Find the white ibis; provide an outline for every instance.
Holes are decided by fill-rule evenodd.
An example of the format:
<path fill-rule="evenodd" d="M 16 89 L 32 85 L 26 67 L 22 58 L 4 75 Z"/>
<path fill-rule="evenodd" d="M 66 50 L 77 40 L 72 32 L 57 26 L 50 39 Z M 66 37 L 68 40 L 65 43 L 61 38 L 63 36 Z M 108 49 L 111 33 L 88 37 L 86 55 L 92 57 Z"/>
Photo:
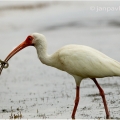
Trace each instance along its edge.
<path fill-rule="evenodd" d="M 109 119 L 110 117 L 109 111 L 107 105 L 104 92 L 103 90 L 98 83 L 96 79 L 96 78 L 100 78 L 114 76 L 120 76 L 120 63 L 115 60 L 96 50 L 92 48 L 86 46 L 80 45 L 68 45 L 63 47 L 56 52 L 52 55 L 48 55 L 47 52 L 47 44 L 46 39 L 44 36 L 44 35 L 37 33 L 33 33 L 26 38 L 26 40 L 13 50 L 6 58 L 4 62 L 7 63 L 10 58 L 18 52 L 24 48 L 28 46 L 33 46 L 36 48 L 37 52 L 39 58 L 42 63 L 59 69 L 63 71 L 65 71 L 74 77 L 76 84 L 76 95 L 74 108 L 72 114 L 72 119 L 75 119 L 75 115 L 79 101 L 79 87 L 81 82 L 84 78 L 88 78 L 92 79 L 98 88 L 103 101 L 106 114 L 106 118 Z M 4 65 L 2 65 L 0 71 L 0 75 L 4 66 Z"/>

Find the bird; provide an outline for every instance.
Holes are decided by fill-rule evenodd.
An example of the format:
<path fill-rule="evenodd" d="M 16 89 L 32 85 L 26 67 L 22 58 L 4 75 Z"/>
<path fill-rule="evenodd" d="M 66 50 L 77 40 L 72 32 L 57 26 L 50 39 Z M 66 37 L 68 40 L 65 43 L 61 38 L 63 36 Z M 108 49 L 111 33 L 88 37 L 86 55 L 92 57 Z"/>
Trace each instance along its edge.
<path fill-rule="evenodd" d="M 44 64 L 49 66 L 54 67 L 58 69 L 66 72 L 71 75 L 75 79 L 76 89 L 76 93 L 74 106 L 71 117 L 73 119 L 75 119 L 75 116 L 80 98 L 80 94 L 79 96 L 80 91 L 80 87 L 81 81 L 85 79 L 86 78 L 90 78 L 94 82 L 97 87 L 102 98 L 106 115 L 106 119 L 110 119 L 110 115 L 107 104 L 104 91 L 97 81 L 96 78 L 100 78 L 116 76 L 120 76 L 120 63 L 117 61 L 109 57 L 103 53 L 95 49 L 88 46 L 72 44 L 64 46 L 61 48 L 56 52 L 51 55 L 47 54 L 47 43 L 46 38 L 43 34 L 37 33 L 33 33 L 29 35 L 28 35 L 26 39 L 19 45 L 13 50 L 8 55 L 4 61 L 4 63 L 7 63 L 12 56 L 13 56 L 21 50 L 29 46 L 34 46 L 36 49 L 38 56 L 39 60 Z M 5 64 L 2 64 L 1 68 L 0 69 L 0 75 L 3 69 Z"/>

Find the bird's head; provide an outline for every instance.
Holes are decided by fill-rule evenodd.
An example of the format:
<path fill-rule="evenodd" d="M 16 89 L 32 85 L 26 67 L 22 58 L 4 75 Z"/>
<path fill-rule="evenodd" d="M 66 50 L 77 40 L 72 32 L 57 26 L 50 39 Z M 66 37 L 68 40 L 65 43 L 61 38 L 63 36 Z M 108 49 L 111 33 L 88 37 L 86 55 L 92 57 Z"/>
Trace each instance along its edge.
<path fill-rule="evenodd" d="M 6 59 L 3 61 L 7 63 L 9 59 L 21 50 L 26 47 L 31 46 L 35 46 L 35 48 L 39 41 L 40 44 L 40 42 L 43 43 L 40 41 L 44 41 L 45 38 L 44 35 L 38 33 L 34 33 L 30 35 L 24 40 L 26 41 L 24 41 L 19 45 L 12 51 L 10 53 L 6 58 Z M 1 72 L 4 66 L 3 67 L 2 65 L 1 69 L 0 73 Z"/>
<path fill-rule="evenodd" d="M 41 43 L 42 45 L 42 43 L 45 39 L 44 35 L 38 33 L 34 33 L 32 34 L 26 37 L 28 38 L 24 39 L 26 40 L 24 41 L 19 45 L 11 52 L 10 53 L 6 58 L 5 61 L 6 62 L 13 56 L 21 50 L 26 47 L 31 46 L 35 46 Z"/>

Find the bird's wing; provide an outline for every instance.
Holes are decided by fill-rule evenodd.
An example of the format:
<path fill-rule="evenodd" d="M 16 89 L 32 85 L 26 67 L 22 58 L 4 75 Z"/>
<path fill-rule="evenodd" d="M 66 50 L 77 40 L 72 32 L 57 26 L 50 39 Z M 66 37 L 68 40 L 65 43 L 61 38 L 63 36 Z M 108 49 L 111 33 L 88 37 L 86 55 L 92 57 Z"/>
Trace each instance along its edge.
<path fill-rule="evenodd" d="M 59 58 L 61 63 L 63 64 L 64 70 L 73 75 L 82 76 L 80 77 L 86 78 L 88 77 L 93 78 L 98 77 L 98 78 L 102 77 L 115 76 L 120 76 L 120 63 L 116 61 L 102 53 L 92 48 L 86 46 L 78 45 L 68 45 L 70 46 L 66 46 L 59 50 Z"/>

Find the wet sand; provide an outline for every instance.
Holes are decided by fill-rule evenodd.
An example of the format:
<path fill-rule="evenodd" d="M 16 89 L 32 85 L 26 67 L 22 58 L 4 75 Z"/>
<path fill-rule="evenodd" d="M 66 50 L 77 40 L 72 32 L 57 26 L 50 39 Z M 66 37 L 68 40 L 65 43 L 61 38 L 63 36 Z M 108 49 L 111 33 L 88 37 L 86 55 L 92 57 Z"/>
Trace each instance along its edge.
<path fill-rule="evenodd" d="M 4 10 L 0 11 L 0 42 L 1 40 L 0 49 L 0 59 L 4 59 L 12 49 L 22 42 L 28 35 L 34 32 L 38 32 L 45 35 L 48 43 L 48 53 L 51 54 L 53 53 L 61 47 L 68 44 L 80 44 L 89 46 L 99 50 L 109 56 L 118 61 L 120 61 L 120 57 L 119 53 L 120 49 L 120 26 L 115 24 L 120 22 L 116 20 L 120 19 L 119 18 L 119 13 L 110 13 L 108 14 L 104 12 L 100 13 L 99 14 L 93 11 L 90 11 L 90 6 L 84 3 L 81 8 L 78 4 L 68 4 L 59 4 L 49 5 L 48 7 L 29 10 L 13 10 Z M 72 111 L 74 105 L 75 93 L 75 83 L 73 78 L 68 74 L 64 72 L 58 70 L 54 68 L 43 65 L 38 59 L 36 51 L 34 47 L 28 47 L 13 57 L 9 62 L 9 68 L 4 70 L 3 71 L 0 77 L 0 119 L 8 119 L 15 115 L 22 115 L 23 119 L 37 118 L 41 119 L 42 118 L 70 119 Z M 92 80 L 88 79 L 82 81 L 81 85 L 80 94 L 80 101 L 76 115 L 76 118 L 84 119 L 105 118 L 105 113 L 104 108 L 101 97 L 99 96 L 99 92 Z M 108 106 L 110 112 L 111 118 L 115 119 L 120 118 L 120 81 L 120 77 L 112 77 L 110 78 L 97 79 L 103 89 L 104 89 Z"/>

